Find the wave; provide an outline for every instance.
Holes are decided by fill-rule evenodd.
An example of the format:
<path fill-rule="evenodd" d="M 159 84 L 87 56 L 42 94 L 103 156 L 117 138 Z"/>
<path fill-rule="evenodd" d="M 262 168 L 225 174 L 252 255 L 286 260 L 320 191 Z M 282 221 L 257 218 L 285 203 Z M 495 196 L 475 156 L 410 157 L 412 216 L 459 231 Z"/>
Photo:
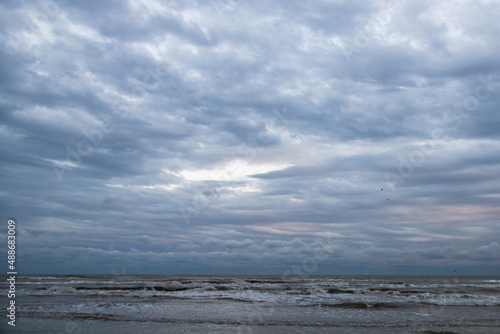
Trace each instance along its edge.
<path fill-rule="evenodd" d="M 31 294 L 35 295 L 55 293 L 60 294 L 67 294 L 78 293 L 89 294 L 96 293 L 100 294 L 113 293 L 113 295 L 121 294 L 126 295 L 136 292 L 161 293 L 172 293 L 190 291 L 199 295 L 205 293 L 221 291 L 240 291 L 247 290 L 243 287 L 222 285 L 215 285 L 206 283 L 189 286 L 183 285 L 153 285 L 111 286 L 107 285 L 103 286 L 84 286 L 78 285 L 74 286 L 56 285 L 52 285 L 47 287 L 33 288 L 29 290 L 23 290 L 24 294 Z"/>
<path fill-rule="evenodd" d="M 454 291 L 436 291 L 430 292 L 423 289 L 411 289 L 403 288 L 397 289 L 382 287 L 361 288 L 347 287 L 336 287 L 312 284 L 292 287 L 281 285 L 268 286 L 249 284 L 213 284 L 209 283 L 195 284 L 182 284 L 176 281 L 176 284 L 168 285 L 164 284 L 160 285 L 141 284 L 125 285 L 83 285 L 75 284 L 71 286 L 59 284 L 22 290 L 23 295 L 79 294 L 88 295 L 94 294 L 120 296 L 179 298 L 188 299 L 192 298 L 201 299 L 241 299 L 244 293 L 244 299 L 256 301 L 267 299 L 271 301 L 279 300 L 283 303 L 296 303 L 296 300 L 307 298 L 327 301 L 333 299 L 347 299 L 356 301 L 373 300 L 383 302 L 396 298 L 401 301 L 413 304 L 424 304 L 456 306 L 498 306 L 500 302 L 500 295 L 496 289 L 476 289 L 466 293 L 458 293 Z"/>
<path fill-rule="evenodd" d="M 62 286 L 52 286 L 49 288 L 45 290 L 56 292 L 65 293 L 75 292 L 76 290 L 76 289 L 72 287 Z M 46 289 L 44 288 L 43 288 L 41 289 Z"/>
<path fill-rule="evenodd" d="M 483 307 L 493 307 L 500 306 L 500 301 L 494 301 L 478 300 L 472 301 L 450 300 L 442 301 L 438 300 L 422 302 L 420 304 L 424 305 L 443 306 L 454 306 Z"/>
<path fill-rule="evenodd" d="M 358 309 L 388 309 L 403 308 L 405 304 L 397 303 L 385 303 L 353 302 L 344 302 L 336 304 L 325 303 L 321 303 L 318 305 L 308 305 L 311 306 L 318 306 L 330 308 L 335 308 Z"/>
<path fill-rule="evenodd" d="M 295 326 L 344 328 L 348 327 L 365 328 L 410 328 L 415 329 L 416 326 L 436 327 L 441 328 L 444 326 L 442 320 L 413 320 L 409 321 L 405 320 L 388 322 L 384 321 L 371 321 L 367 322 L 362 320 L 340 321 L 334 319 L 328 320 L 319 320 L 312 322 L 308 320 L 296 319 L 278 319 L 262 317 L 247 318 L 243 317 L 234 318 L 230 319 L 226 318 L 201 318 L 191 317 L 187 318 L 165 317 L 143 316 L 145 317 L 98 313 L 100 314 L 67 312 L 67 313 L 24 314 L 28 317 L 37 318 L 87 320 L 94 320 L 114 322 L 130 322 L 188 324 L 205 324 L 246 326 L 250 325 L 267 326 Z M 448 328 L 453 327 L 459 328 L 468 327 L 490 327 L 493 329 L 500 326 L 500 320 L 496 319 L 488 319 L 474 320 L 450 320 L 444 325 Z M 447 330 L 443 331 L 426 330 L 418 333 L 425 334 L 459 334 L 456 332 Z"/>

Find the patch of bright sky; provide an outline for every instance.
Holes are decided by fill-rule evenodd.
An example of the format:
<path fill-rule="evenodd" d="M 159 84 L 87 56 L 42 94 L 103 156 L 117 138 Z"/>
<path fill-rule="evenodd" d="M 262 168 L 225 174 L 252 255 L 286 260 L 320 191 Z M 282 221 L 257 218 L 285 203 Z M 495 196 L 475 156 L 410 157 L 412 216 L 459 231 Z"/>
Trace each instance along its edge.
<path fill-rule="evenodd" d="M 250 175 L 266 173 L 273 171 L 278 171 L 292 166 L 293 165 L 280 163 L 252 165 L 242 160 L 235 160 L 223 169 L 216 169 L 218 168 L 210 169 L 188 170 L 183 170 L 179 173 L 187 180 L 192 181 L 239 181 L 243 180 Z"/>

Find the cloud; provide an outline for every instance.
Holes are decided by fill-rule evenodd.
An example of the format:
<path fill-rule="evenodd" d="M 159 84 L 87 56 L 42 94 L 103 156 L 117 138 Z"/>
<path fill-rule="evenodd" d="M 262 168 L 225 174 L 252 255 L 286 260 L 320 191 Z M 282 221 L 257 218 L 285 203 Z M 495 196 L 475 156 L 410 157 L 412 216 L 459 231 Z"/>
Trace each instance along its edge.
<path fill-rule="evenodd" d="M 139 269 L 142 259 L 148 272 L 162 272 L 162 259 L 175 271 L 198 273 L 236 267 L 242 272 L 264 268 L 275 273 L 317 251 L 327 238 L 338 240 L 330 262 L 325 260 L 323 269 L 352 262 L 349 271 L 368 273 L 409 263 L 418 271 L 430 272 L 447 261 L 486 273 L 495 272 L 495 244 L 498 240 L 499 138 L 500 68 L 497 58 L 500 48 L 498 17 L 500 5 L 492 1 L 431 3 L 418 1 L 248 2 L 111 1 L 99 3 L 74 0 L 69 2 L 0 3 L 0 124 L 1 184 L 0 213 L 17 219 L 27 254 L 42 254 L 55 259 L 45 270 L 34 260 L 25 264 L 31 271 L 78 271 L 71 261 L 99 257 L 99 261 L 85 266 L 87 272 L 104 272 L 125 266 Z"/>
<path fill-rule="evenodd" d="M 386 247 L 346 247 L 339 244 L 308 244 L 297 241 L 287 242 L 286 250 L 270 252 L 268 247 L 270 240 L 266 240 L 261 246 L 248 239 L 253 247 L 244 248 L 208 251 L 142 252 L 133 248 L 127 251 L 98 249 L 85 247 L 27 248 L 22 252 L 23 266 L 46 272 L 58 271 L 59 263 L 73 260 L 85 272 L 93 271 L 96 264 L 100 272 L 106 273 L 109 268 L 125 265 L 127 273 L 141 272 L 145 267 L 147 271 L 153 270 L 163 273 L 170 273 L 173 267 L 189 273 L 190 266 L 199 263 L 202 268 L 218 268 L 219 274 L 236 270 L 246 270 L 259 266 L 263 268 L 275 268 L 284 272 L 294 266 L 313 259 L 324 267 L 320 272 L 332 274 L 343 273 L 347 270 L 358 270 L 359 266 L 369 263 L 365 268 L 365 273 L 380 265 L 390 273 L 397 273 L 401 265 L 408 268 L 426 266 L 435 271 L 441 269 L 443 273 L 454 267 L 463 267 L 468 265 L 485 266 L 498 265 L 498 257 L 500 253 L 500 247 L 496 242 L 476 248 L 460 249 L 447 247 L 419 248 L 408 248 L 402 249 Z M 68 266 L 73 272 L 77 267 Z M 237 244 L 236 240 L 225 242 Z M 40 261 L 45 257 L 46 261 Z"/>

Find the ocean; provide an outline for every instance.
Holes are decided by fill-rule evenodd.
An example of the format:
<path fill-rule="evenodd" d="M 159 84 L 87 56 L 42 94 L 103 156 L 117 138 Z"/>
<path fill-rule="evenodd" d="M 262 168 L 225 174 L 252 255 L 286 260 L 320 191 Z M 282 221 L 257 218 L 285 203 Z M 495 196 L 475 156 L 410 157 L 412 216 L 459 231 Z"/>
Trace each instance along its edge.
<path fill-rule="evenodd" d="M 500 277 L 386 276 L 314 276 L 304 277 L 216 275 L 118 275 L 18 275 L 16 285 L 16 327 L 9 326 L 5 311 L 0 327 L 2 333 L 185 333 L 404 333 L 500 333 Z M 0 286 L 3 291 L 9 290 L 5 275 Z M 9 301 L 5 292 L 0 300 L 6 308 Z"/>

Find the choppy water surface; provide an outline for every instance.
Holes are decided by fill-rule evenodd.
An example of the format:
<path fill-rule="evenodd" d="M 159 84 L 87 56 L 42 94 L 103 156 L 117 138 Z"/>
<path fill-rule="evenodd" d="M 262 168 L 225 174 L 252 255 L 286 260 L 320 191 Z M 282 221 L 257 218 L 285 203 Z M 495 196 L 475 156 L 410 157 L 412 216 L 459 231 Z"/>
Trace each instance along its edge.
<path fill-rule="evenodd" d="M 413 277 L 391 276 L 317 276 L 305 278 L 273 276 L 230 276 L 114 275 L 18 276 L 16 300 L 18 307 L 18 319 L 15 331 L 26 332 L 82 333 L 87 332 L 123 333 L 128 331 L 195 333 L 368 333 L 436 333 L 446 331 L 452 333 L 500 333 L 500 277 Z M 4 320 L 0 327 L 1 331 L 10 330 Z M 2 289 L 6 289 L 8 283 L 3 283 Z"/>

